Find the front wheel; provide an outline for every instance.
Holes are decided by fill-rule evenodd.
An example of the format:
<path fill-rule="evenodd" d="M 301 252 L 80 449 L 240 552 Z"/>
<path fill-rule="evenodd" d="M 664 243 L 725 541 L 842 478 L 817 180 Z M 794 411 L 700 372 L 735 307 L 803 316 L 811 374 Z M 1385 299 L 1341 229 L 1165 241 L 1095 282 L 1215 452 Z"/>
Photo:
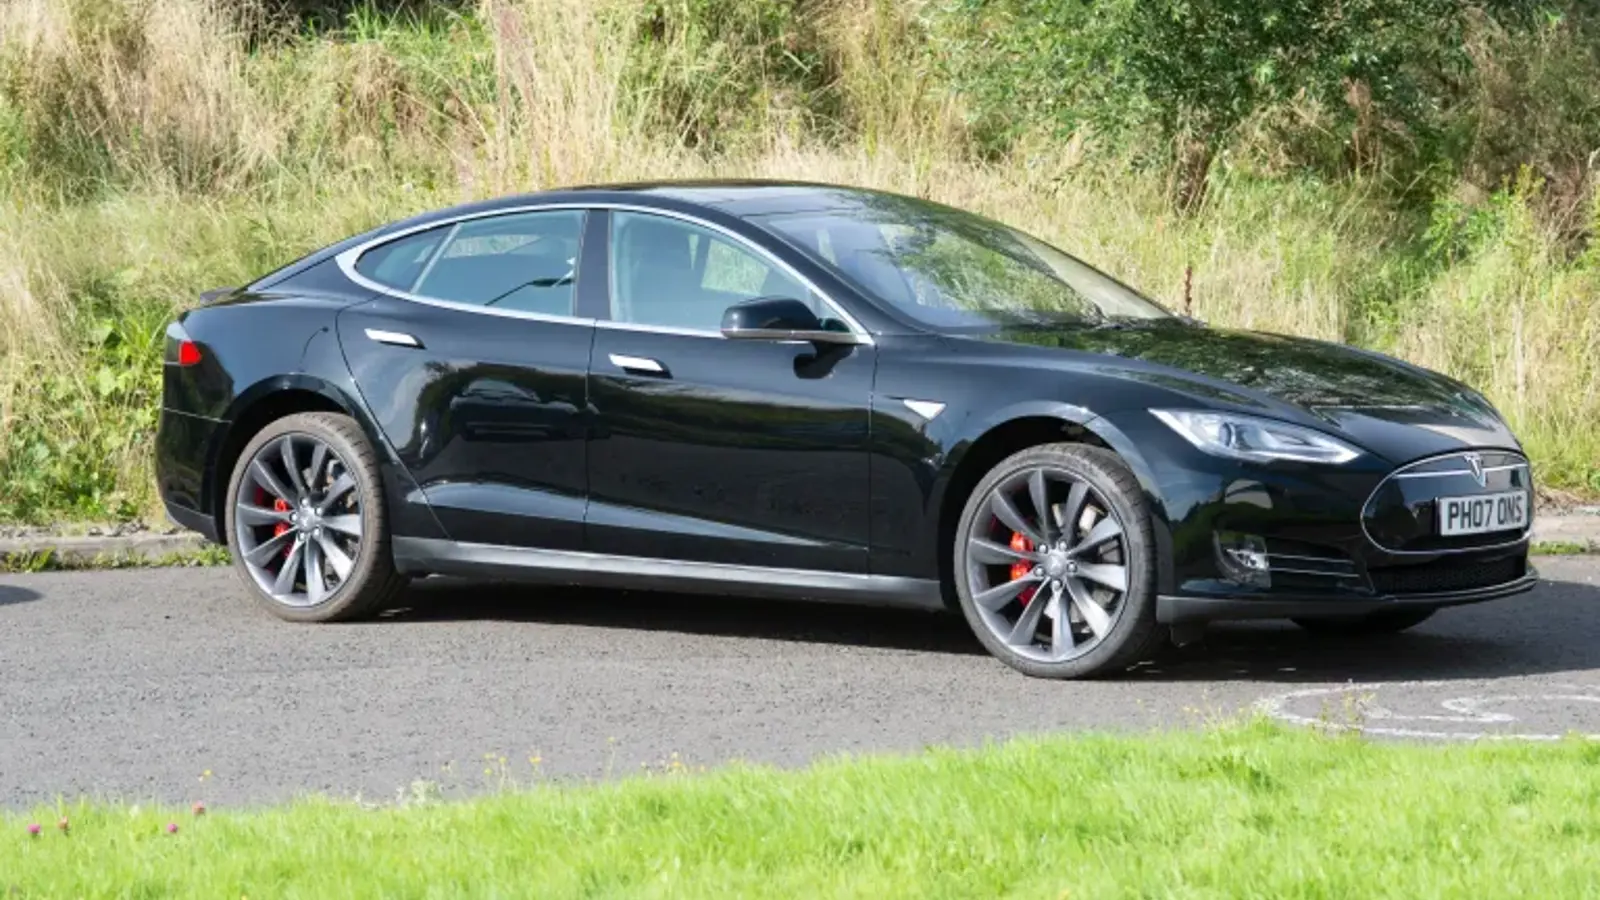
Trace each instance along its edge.
<path fill-rule="evenodd" d="M 1164 641 L 1166 631 L 1155 619 L 1155 547 L 1146 500 L 1133 475 L 1113 453 L 1097 447 L 1074 444 L 1050 444 L 1024 450 L 999 463 L 974 489 L 957 526 L 953 570 L 961 608 L 979 640 L 1000 660 L 1031 676 L 1066 679 L 1116 672 L 1152 654 Z"/>
<path fill-rule="evenodd" d="M 1396 633 L 1413 627 L 1429 619 L 1435 613 L 1434 609 L 1412 609 L 1408 610 L 1388 610 L 1355 617 L 1298 618 L 1291 620 L 1298 626 L 1313 633 L 1343 637 L 1353 637 Z"/>
<path fill-rule="evenodd" d="M 259 604 L 280 618 L 302 622 L 325 622 L 357 618 L 377 611 L 404 586 L 405 579 L 394 571 L 380 472 L 374 452 L 358 425 L 347 416 L 319 412 L 292 415 L 272 423 L 252 438 L 239 456 L 227 495 L 227 534 L 234 562 Z"/>

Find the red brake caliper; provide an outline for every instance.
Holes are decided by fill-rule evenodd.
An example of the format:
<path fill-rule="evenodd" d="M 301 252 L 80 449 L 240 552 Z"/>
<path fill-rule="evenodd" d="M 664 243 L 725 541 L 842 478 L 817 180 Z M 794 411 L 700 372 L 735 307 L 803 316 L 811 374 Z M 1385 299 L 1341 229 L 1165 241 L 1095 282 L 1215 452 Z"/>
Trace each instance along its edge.
<path fill-rule="evenodd" d="M 286 513 L 291 511 L 291 506 L 287 501 L 281 498 L 274 498 L 271 507 L 275 512 Z M 275 538 L 288 532 L 292 528 L 287 522 L 281 522 L 274 527 L 273 533 Z M 292 545 L 284 548 L 283 555 L 286 559 L 293 550 Z M 265 500 L 266 494 L 265 490 L 258 490 L 260 500 Z"/>
<path fill-rule="evenodd" d="M 1023 534 L 1014 532 L 1010 542 L 1010 548 L 1016 551 L 1025 553 L 1033 551 L 1033 544 Z M 1028 576 L 1033 567 L 1030 563 L 1018 561 L 1011 566 L 1010 575 L 1012 581 Z M 1018 596 L 1020 603 L 1025 607 L 1037 592 L 1037 586 L 1030 586 L 1023 589 Z"/>

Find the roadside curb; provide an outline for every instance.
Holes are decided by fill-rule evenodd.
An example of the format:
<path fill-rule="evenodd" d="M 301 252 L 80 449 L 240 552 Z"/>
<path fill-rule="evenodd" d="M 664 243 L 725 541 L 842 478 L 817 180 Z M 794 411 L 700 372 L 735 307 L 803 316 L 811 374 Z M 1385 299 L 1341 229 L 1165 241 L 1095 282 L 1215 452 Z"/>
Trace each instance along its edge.
<path fill-rule="evenodd" d="M 170 534 L 145 534 L 122 536 L 34 536 L 19 538 L 0 539 L 0 559 L 49 555 L 51 562 L 79 567 L 86 567 L 117 562 L 154 562 L 180 554 L 195 553 L 209 545 L 199 534 L 188 533 Z"/>
<path fill-rule="evenodd" d="M 158 562 L 176 555 L 197 553 L 211 545 L 203 538 L 193 533 L 158 534 L 142 533 L 123 536 L 57 536 L 43 535 L 0 539 L 0 559 L 34 557 L 47 554 L 54 563 L 83 568 L 117 563 Z M 1536 516 L 1533 529 L 1534 544 L 1574 545 L 1588 552 L 1600 552 L 1600 512 Z"/>
<path fill-rule="evenodd" d="M 1600 552 L 1600 511 L 1574 514 L 1534 516 L 1533 539 L 1535 543 L 1557 543 L 1578 545 L 1591 552 Z"/>

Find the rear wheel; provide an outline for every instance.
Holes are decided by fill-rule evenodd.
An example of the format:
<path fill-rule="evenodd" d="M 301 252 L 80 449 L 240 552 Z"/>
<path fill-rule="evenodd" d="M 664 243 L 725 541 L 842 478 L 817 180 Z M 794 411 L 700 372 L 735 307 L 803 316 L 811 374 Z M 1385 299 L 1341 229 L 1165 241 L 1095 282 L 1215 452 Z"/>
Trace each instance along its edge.
<path fill-rule="evenodd" d="M 1291 620 L 1297 625 L 1311 632 L 1336 636 L 1358 636 L 1397 633 L 1424 622 L 1434 614 L 1434 609 L 1408 609 L 1404 610 L 1388 610 L 1355 617 L 1298 618 Z"/>
<path fill-rule="evenodd" d="M 238 459 L 227 496 L 227 532 L 234 562 L 258 602 L 275 615 L 291 621 L 322 622 L 357 618 L 377 611 L 404 586 L 405 579 L 394 571 L 380 474 L 372 448 L 356 423 L 346 416 L 319 412 L 293 415 L 272 423 L 250 440 Z"/>
<path fill-rule="evenodd" d="M 1146 501 L 1134 477 L 1115 455 L 1094 446 L 1053 444 L 1027 449 L 1004 460 L 978 483 L 967 503 L 957 528 L 954 573 L 961 609 L 980 641 L 998 658 L 1028 675 L 1053 678 L 1078 678 L 1119 671 L 1153 653 L 1164 641 L 1165 631 L 1155 619 L 1155 548 Z"/>

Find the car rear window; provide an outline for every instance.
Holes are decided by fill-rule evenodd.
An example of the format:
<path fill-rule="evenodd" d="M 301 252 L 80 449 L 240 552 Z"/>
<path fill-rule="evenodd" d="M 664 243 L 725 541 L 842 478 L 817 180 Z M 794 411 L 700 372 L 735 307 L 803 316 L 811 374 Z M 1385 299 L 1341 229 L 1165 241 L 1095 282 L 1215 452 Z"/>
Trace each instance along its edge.
<path fill-rule="evenodd" d="M 436 228 L 381 245 L 362 255 L 355 266 L 358 273 L 380 284 L 420 297 L 471 305 L 551 315 L 572 315 L 576 266 L 584 218 L 584 211 L 566 209 L 530 212 L 482 218 Z"/>

